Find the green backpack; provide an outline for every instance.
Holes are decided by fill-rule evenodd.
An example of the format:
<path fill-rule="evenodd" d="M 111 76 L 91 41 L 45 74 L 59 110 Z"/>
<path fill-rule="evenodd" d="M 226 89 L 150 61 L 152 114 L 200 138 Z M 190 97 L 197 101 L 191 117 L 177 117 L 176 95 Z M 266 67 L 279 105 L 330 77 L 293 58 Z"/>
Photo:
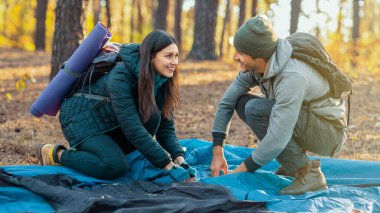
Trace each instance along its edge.
<path fill-rule="evenodd" d="M 324 47 L 318 39 L 314 36 L 307 33 L 297 32 L 286 38 L 290 43 L 293 49 L 291 57 L 303 61 L 307 63 L 317 70 L 328 82 L 330 86 L 330 92 L 317 99 L 310 101 L 309 104 L 317 102 L 331 97 L 332 98 L 339 99 L 348 98 L 348 107 L 347 126 L 349 122 L 350 104 L 350 97 L 352 93 L 352 89 L 353 83 L 352 79 L 346 74 L 341 71 L 334 63 L 327 52 Z"/>

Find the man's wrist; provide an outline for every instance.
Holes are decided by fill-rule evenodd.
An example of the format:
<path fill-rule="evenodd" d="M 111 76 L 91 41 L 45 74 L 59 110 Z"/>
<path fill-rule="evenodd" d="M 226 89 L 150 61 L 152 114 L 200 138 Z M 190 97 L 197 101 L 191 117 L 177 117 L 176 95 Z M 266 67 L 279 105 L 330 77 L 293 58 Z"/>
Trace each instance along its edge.
<path fill-rule="evenodd" d="M 225 133 L 217 132 L 212 132 L 213 140 L 213 146 L 220 146 L 224 147 L 226 140 L 226 135 Z"/>
<path fill-rule="evenodd" d="M 249 157 L 244 160 L 244 164 L 247 169 L 248 172 L 253 172 L 262 167 L 262 166 L 258 164 L 254 161 L 253 160 L 250 155 Z"/>
<path fill-rule="evenodd" d="M 213 155 L 216 156 L 214 155 L 219 155 L 224 156 L 224 147 L 220 146 L 213 146 Z"/>

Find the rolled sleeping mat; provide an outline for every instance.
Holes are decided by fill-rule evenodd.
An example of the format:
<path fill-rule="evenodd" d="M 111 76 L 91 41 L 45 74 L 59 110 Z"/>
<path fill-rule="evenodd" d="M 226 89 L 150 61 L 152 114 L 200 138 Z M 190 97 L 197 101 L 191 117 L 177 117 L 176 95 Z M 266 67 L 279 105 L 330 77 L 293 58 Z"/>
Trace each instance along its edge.
<path fill-rule="evenodd" d="M 113 34 L 103 25 L 99 22 L 84 40 L 65 64 L 63 68 L 61 68 L 57 74 L 32 105 L 30 111 L 35 117 L 40 117 L 46 114 L 51 116 L 55 116 L 59 110 L 61 104 L 65 97 L 77 80 L 77 79 L 81 77 L 82 73 L 88 69 L 96 55 L 100 52 L 102 47 L 109 41 Z"/>

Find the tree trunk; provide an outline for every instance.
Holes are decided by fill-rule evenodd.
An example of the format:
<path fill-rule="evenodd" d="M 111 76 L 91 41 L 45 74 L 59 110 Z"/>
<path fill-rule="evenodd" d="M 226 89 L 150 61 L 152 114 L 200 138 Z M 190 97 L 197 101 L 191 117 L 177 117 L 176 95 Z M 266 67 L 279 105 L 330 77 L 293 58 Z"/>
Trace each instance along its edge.
<path fill-rule="evenodd" d="M 318 23 L 317 22 L 314 30 L 315 34 L 315 36 L 318 38 L 320 38 L 320 33 L 321 31 Z M 319 6 L 319 2 L 321 1 L 317 0 L 316 1 L 316 12 L 317 14 L 321 14 L 322 12 Z"/>
<path fill-rule="evenodd" d="M 142 1 L 138 1 L 137 4 L 137 30 L 140 35 L 141 36 L 143 32 L 142 31 L 143 22 L 142 7 L 141 9 L 142 5 Z"/>
<path fill-rule="evenodd" d="M 239 27 L 244 23 L 245 19 L 246 4 L 246 0 L 240 0 L 239 9 L 239 14 L 238 27 Z"/>
<path fill-rule="evenodd" d="M 100 0 L 93 0 L 93 13 L 94 25 L 96 25 L 100 20 L 100 10 L 101 12 L 100 7 L 101 9 L 100 4 Z"/>
<path fill-rule="evenodd" d="M 357 65 L 357 58 L 359 54 L 357 44 L 357 40 L 359 39 L 360 35 L 359 28 L 360 30 L 360 18 L 359 14 L 360 10 L 359 2 L 355 0 L 353 2 L 353 22 L 352 33 L 353 45 L 353 49 L 351 63 L 352 67 L 354 67 L 354 69 Z"/>
<path fill-rule="evenodd" d="M 123 0 L 121 1 L 120 2 L 120 19 L 118 21 L 122 27 L 118 29 L 121 39 L 122 39 L 122 43 L 126 43 L 125 38 L 125 18 L 126 20 L 125 13 L 125 5 L 126 5 L 124 0 Z"/>
<path fill-rule="evenodd" d="M 359 1 L 355 0 L 353 2 L 353 23 L 352 34 L 352 38 L 355 42 L 360 36 L 360 31 L 359 33 L 360 25 L 360 19 L 359 12 L 360 8 L 359 5 Z"/>
<path fill-rule="evenodd" d="M 48 0 L 38 0 L 37 3 L 37 7 L 35 17 L 36 15 L 36 28 L 34 41 L 35 43 L 35 49 L 38 50 L 45 50 L 46 27 L 45 23 L 47 10 L 48 2 Z"/>
<path fill-rule="evenodd" d="M 175 36 L 177 40 L 181 47 L 182 40 L 181 25 L 181 18 L 182 12 L 183 0 L 177 0 L 175 4 L 175 23 L 174 30 Z"/>
<path fill-rule="evenodd" d="M 256 16 L 257 14 L 257 7 L 258 1 L 256 0 L 252 0 L 252 8 L 251 13 L 252 17 Z"/>
<path fill-rule="evenodd" d="M 4 6 L 3 12 L 2 16 L 3 20 L 5 20 L 5 19 L 7 16 L 7 11 L 9 11 L 9 4 L 8 0 L 3 0 L 3 2 L 2 2 Z M 8 22 L 5 22 L 7 21 L 3 21 L 2 29 L 0 32 L 4 37 L 7 37 L 7 30 L 6 32 Z"/>
<path fill-rule="evenodd" d="M 301 0 L 292 0 L 291 3 L 291 17 L 290 30 L 290 34 L 292 34 L 297 31 L 298 23 L 299 19 L 299 15 L 301 11 Z"/>
<path fill-rule="evenodd" d="M 226 25 L 230 23 L 230 0 L 227 0 L 226 10 L 225 14 L 225 18 L 224 19 L 222 31 L 220 44 L 219 49 L 219 58 L 223 58 L 224 37 L 226 29 Z"/>
<path fill-rule="evenodd" d="M 130 43 L 133 43 L 134 41 L 134 32 L 135 28 L 134 21 L 134 7 L 136 3 L 136 0 L 132 0 L 131 7 L 131 12 L 130 27 L 131 28 L 130 33 Z"/>
<path fill-rule="evenodd" d="M 167 29 L 167 17 L 169 4 L 169 0 L 158 0 L 158 3 L 155 19 L 154 29 L 158 29 L 165 30 Z"/>
<path fill-rule="evenodd" d="M 65 60 L 66 61 L 71 56 L 79 45 L 80 41 L 82 41 L 84 37 L 84 31 L 83 26 L 85 18 L 84 13 L 85 0 L 58 0 L 57 2 L 56 11 L 55 28 L 52 49 L 51 71 L 50 78 L 51 80 L 56 75 Z"/>
<path fill-rule="evenodd" d="M 342 35 L 342 31 L 341 30 L 342 26 L 342 22 L 343 14 L 342 15 L 343 7 L 343 1 L 345 0 L 340 0 L 339 6 L 339 10 L 337 20 L 337 26 L 336 33 L 340 35 Z"/>
<path fill-rule="evenodd" d="M 106 2 L 106 9 L 107 23 L 107 27 L 110 28 L 111 28 L 112 23 L 111 22 L 111 0 L 105 0 Z"/>
<path fill-rule="evenodd" d="M 199 60 L 216 60 L 217 58 L 215 52 L 216 46 L 215 39 L 215 35 L 217 19 L 218 0 L 210 0 L 206 1 L 202 0 L 196 0 L 195 5 L 195 17 L 194 36 L 194 40 L 192 48 L 190 52 L 187 57 L 188 59 Z"/>

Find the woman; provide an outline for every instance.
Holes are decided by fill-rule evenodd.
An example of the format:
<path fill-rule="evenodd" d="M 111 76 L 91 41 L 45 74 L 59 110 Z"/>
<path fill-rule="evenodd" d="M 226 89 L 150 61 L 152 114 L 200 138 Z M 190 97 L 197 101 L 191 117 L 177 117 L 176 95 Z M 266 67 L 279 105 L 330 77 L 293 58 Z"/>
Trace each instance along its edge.
<path fill-rule="evenodd" d="M 137 149 L 155 166 L 164 169 L 177 181 L 184 181 L 195 175 L 195 170 L 184 161 L 184 152 L 178 141 L 175 133 L 173 113 L 179 103 L 178 80 L 178 44 L 175 39 L 164 31 L 158 30 L 152 32 L 143 40 L 142 44 L 130 44 L 122 45 L 118 53 L 122 61 L 117 63 L 115 67 L 107 74 L 90 84 L 77 89 L 73 95 L 65 100 L 61 106 L 59 118 L 64 135 L 72 148 L 68 151 L 63 145 L 45 144 L 40 145 L 37 150 L 37 156 L 41 165 L 47 165 L 60 164 L 100 179 L 117 179 L 126 173 L 128 166 L 124 156 Z"/>

